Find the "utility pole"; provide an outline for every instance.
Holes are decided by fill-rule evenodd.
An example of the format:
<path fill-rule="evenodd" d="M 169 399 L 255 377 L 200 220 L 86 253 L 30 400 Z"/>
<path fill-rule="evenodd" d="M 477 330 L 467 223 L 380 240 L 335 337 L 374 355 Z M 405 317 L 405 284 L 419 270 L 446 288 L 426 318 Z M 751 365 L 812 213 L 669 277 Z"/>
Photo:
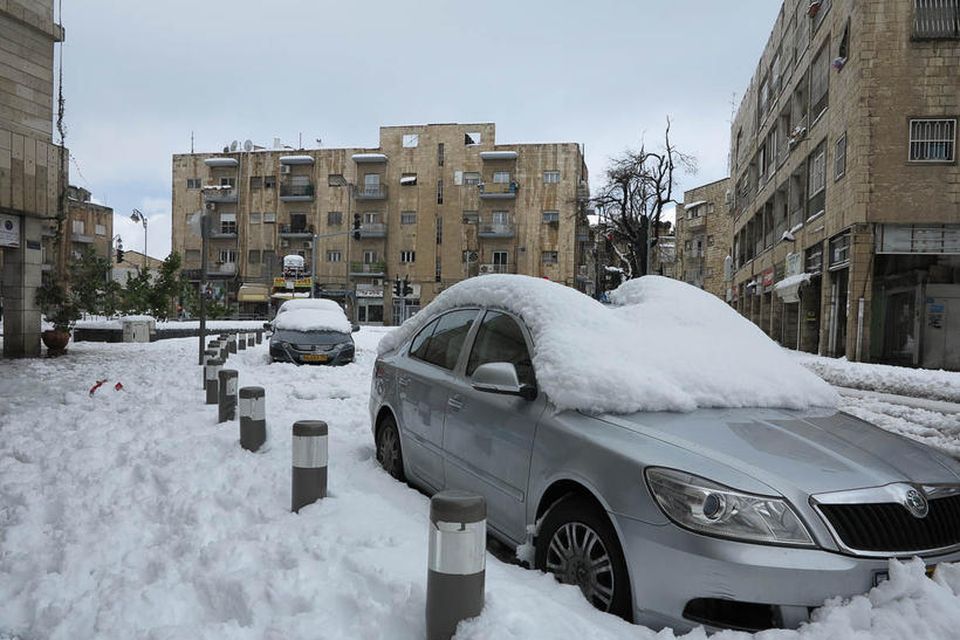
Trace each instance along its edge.
<path fill-rule="evenodd" d="M 201 241 L 201 271 L 199 292 L 200 312 L 199 345 L 199 364 L 203 364 L 204 360 L 206 329 L 206 300 L 208 257 L 208 241 L 209 217 L 207 211 L 207 192 L 208 188 L 204 188 L 201 193 L 200 229 Z"/>

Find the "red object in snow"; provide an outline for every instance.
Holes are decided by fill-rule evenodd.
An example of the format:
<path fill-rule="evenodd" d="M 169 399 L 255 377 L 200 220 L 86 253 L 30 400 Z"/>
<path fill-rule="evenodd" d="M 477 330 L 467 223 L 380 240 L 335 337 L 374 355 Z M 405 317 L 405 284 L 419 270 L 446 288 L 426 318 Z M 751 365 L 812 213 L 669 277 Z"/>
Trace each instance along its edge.
<path fill-rule="evenodd" d="M 124 388 L 121 382 L 118 381 L 114 387 L 115 391 L 119 391 L 123 389 Z"/>
<path fill-rule="evenodd" d="M 99 380 L 90 388 L 89 393 L 90 396 L 93 396 L 96 391 L 106 382 L 107 382 L 107 379 L 102 379 L 104 380 Z"/>

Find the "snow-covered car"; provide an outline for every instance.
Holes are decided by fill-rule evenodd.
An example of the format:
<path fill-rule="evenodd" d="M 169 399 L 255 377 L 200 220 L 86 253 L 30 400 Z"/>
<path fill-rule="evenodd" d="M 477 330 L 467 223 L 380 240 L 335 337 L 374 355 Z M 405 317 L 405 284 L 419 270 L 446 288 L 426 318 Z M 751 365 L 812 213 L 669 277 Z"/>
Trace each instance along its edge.
<path fill-rule="evenodd" d="M 273 332 L 270 337 L 269 350 L 272 361 L 292 362 L 298 364 L 318 364 L 341 365 L 353 362 L 355 353 L 355 345 L 351 334 L 354 329 L 341 308 L 334 302 L 326 300 L 313 300 L 309 302 L 324 302 L 329 305 L 305 305 L 293 308 L 285 308 L 292 302 L 307 302 L 307 300 L 287 301 L 280 309 L 272 324 Z"/>
<path fill-rule="evenodd" d="M 960 560 L 960 463 L 948 456 L 837 411 L 837 393 L 719 299 L 686 284 L 653 276 L 626 282 L 612 294 L 609 308 L 567 287 L 526 276 L 490 275 L 456 284 L 381 341 L 372 381 L 370 412 L 377 459 L 387 472 L 431 492 L 447 489 L 474 491 L 486 497 L 489 531 L 535 565 L 578 587 L 597 608 L 652 627 L 755 629 L 799 626 L 827 598 L 865 593 L 887 575 L 889 558 L 922 557 L 929 567 Z"/>

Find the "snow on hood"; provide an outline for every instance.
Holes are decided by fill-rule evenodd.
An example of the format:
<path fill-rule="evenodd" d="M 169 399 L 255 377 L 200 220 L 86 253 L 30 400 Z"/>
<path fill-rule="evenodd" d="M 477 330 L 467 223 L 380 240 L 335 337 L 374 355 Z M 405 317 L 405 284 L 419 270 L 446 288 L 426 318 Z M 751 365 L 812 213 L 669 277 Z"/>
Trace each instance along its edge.
<path fill-rule="evenodd" d="M 839 399 L 830 386 L 797 364 L 760 330 L 716 297 L 679 281 L 653 275 L 628 281 L 609 295 L 616 306 L 609 308 L 569 287 L 543 279 L 517 275 L 489 275 L 466 280 L 444 291 L 421 312 L 384 337 L 379 346 L 380 354 L 393 350 L 417 332 L 434 314 L 454 307 L 474 305 L 505 309 L 522 318 L 531 332 L 534 344 L 533 362 L 539 384 L 559 410 L 576 409 L 598 413 L 631 413 L 641 411 L 690 411 L 703 407 L 771 407 L 800 409 L 815 406 L 835 407 Z"/>
<path fill-rule="evenodd" d="M 339 307 L 335 310 L 331 310 L 314 308 L 294 309 L 277 316 L 274 321 L 274 328 L 278 330 L 303 331 L 332 331 L 350 334 L 352 330 L 351 324 Z"/>

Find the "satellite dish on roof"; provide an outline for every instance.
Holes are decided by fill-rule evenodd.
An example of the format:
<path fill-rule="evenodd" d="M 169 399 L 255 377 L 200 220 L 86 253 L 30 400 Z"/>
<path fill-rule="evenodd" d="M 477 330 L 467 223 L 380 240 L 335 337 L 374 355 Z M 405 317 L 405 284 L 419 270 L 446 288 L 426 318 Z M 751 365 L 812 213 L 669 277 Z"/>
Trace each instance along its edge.
<path fill-rule="evenodd" d="M 253 148 L 253 144 L 251 140 L 249 139 L 248 139 L 244 141 L 243 147 L 246 152 L 250 152 Z"/>
<path fill-rule="evenodd" d="M 223 149 L 223 153 L 229 153 L 229 146 L 224 146 Z"/>
<path fill-rule="evenodd" d="M 235 139 L 230 145 L 230 151 L 232 152 L 236 152 L 239 146 L 239 142 Z"/>

